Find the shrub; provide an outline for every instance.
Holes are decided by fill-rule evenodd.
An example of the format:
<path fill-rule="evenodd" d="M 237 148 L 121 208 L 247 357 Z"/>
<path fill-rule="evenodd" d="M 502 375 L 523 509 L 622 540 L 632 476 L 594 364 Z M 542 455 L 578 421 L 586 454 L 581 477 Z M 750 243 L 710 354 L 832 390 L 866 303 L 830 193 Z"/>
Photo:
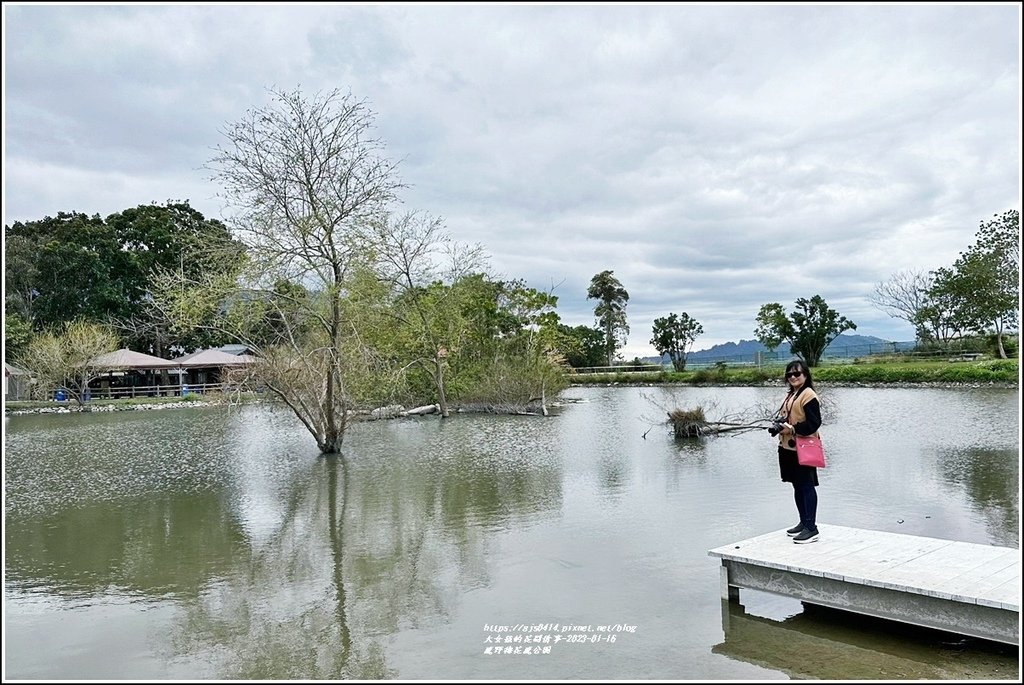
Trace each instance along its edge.
<path fill-rule="evenodd" d="M 702 406 L 691 410 L 675 409 L 668 414 L 676 437 L 698 437 L 707 431 L 707 420 Z"/>

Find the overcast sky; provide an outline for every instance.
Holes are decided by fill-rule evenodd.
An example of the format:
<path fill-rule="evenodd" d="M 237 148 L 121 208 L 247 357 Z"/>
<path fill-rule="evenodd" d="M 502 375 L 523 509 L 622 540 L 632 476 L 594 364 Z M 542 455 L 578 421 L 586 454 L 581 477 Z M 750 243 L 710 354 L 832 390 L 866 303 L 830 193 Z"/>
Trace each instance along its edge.
<path fill-rule="evenodd" d="M 611 269 L 629 293 L 627 358 L 656 354 L 650 345 L 652 319 L 685 311 L 705 328 L 694 348 L 752 338 L 759 306 L 778 301 L 790 312 L 796 299 L 818 295 L 858 325 L 857 333 L 895 341 L 914 338 L 910 326 L 874 309 L 867 300 L 875 285 L 901 270 L 946 267 L 973 241 L 980 222 L 1021 205 L 1021 11 L 1018 3 L 942 5 L 348 5 L 59 6 L 4 3 L 4 222 L 35 220 L 64 210 L 106 215 L 142 204 L 186 199 L 209 218 L 226 216 L 216 188 L 203 169 L 226 124 L 269 102 L 268 87 L 308 92 L 339 88 L 369 102 L 388 156 L 400 161 L 404 209 L 442 217 L 454 238 L 484 245 L 494 274 L 555 292 L 564 323 L 593 325 L 593 302 L 585 299 L 591 277 Z"/>

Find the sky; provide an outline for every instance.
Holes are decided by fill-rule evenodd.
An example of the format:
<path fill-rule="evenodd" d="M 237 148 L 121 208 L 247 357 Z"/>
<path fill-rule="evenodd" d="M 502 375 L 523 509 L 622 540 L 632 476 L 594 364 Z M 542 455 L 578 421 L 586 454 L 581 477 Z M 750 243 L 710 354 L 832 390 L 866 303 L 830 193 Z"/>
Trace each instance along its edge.
<path fill-rule="evenodd" d="M 483 246 L 492 274 L 555 294 L 563 324 L 594 325 L 594 305 L 585 295 L 592 276 L 610 269 L 629 293 L 626 359 L 656 355 L 649 343 L 653 319 L 685 312 L 704 327 L 693 349 L 753 338 L 759 307 L 776 301 L 792 312 L 796 299 L 818 296 L 857 325 L 856 334 L 912 341 L 913 328 L 870 305 L 875 285 L 902 271 L 946 267 L 973 243 L 980 223 L 1021 205 L 1021 7 L 1018 3 L 966 4 L 321 4 L 73 5 L 3 3 L 3 212 L 5 225 L 73 211 L 104 216 L 140 205 L 185 200 L 209 218 L 231 219 L 206 165 L 229 124 L 270 103 L 270 87 L 313 95 L 337 88 L 367 102 L 375 114 L 376 132 L 407 186 L 395 211 L 419 211 L 442 219 L 454 239 Z"/>

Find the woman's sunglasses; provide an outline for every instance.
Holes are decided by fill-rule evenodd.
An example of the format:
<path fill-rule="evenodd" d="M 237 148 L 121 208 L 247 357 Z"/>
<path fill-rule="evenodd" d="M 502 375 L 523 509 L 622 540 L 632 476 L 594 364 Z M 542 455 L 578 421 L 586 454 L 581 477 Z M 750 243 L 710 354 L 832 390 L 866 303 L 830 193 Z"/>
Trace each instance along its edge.
<path fill-rule="evenodd" d="M 785 374 L 786 379 L 791 378 L 799 377 L 803 375 L 802 371 L 793 371 Z"/>

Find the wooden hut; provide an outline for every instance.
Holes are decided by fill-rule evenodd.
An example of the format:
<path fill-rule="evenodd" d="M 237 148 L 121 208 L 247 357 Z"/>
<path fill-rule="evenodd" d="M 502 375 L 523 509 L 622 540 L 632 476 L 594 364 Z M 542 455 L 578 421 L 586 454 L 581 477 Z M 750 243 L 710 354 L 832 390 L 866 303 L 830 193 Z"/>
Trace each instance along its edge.
<path fill-rule="evenodd" d="M 31 381 L 32 381 L 30 372 L 13 365 L 5 362 L 4 387 L 4 401 L 15 401 L 29 399 L 29 393 Z"/>
<path fill-rule="evenodd" d="M 252 364 L 255 360 L 252 356 L 244 354 L 232 354 L 219 349 L 208 349 L 197 351 L 172 360 L 183 369 L 185 373 L 182 382 L 190 387 L 202 388 L 211 384 L 216 384 L 223 381 L 227 369 L 238 368 Z"/>
<path fill-rule="evenodd" d="M 180 393 L 180 365 L 173 361 L 124 348 L 102 355 L 93 360 L 93 365 L 109 369 L 106 374 L 89 383 L 91 395 L 95 397 L 125 397 L 171 395 Z"/>

